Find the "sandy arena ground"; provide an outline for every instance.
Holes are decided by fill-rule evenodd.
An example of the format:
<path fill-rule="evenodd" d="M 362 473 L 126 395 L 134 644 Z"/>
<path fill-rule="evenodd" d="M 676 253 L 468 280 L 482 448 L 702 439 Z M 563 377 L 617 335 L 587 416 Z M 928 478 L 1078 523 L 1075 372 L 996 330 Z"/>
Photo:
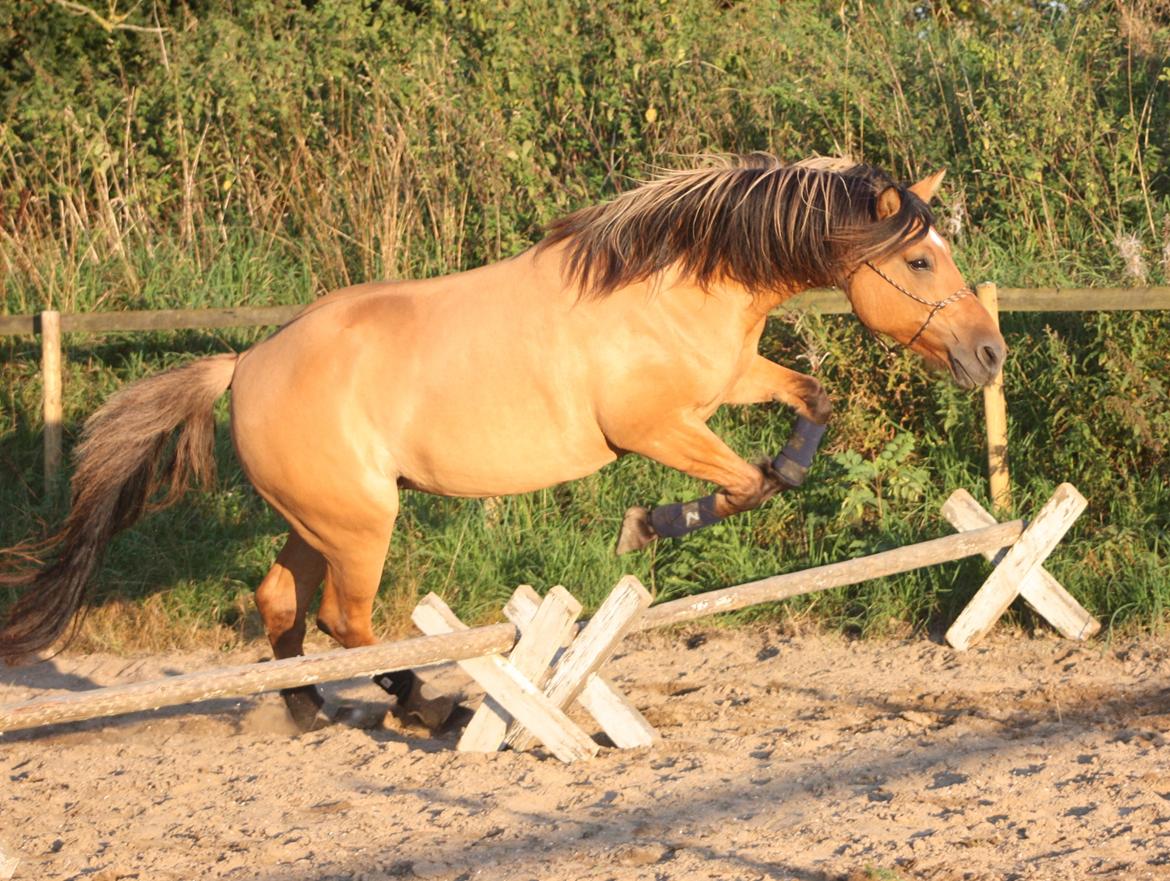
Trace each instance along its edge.
<path fill-rule="evenodd" d="M 606 670 L 661 731 L 661 745 L 640 751 L 603 750 L 597 760 L 568 766 L 536 753 L 457 754 L 454 731 L 434 737 L 391 716 L 371 730 L 338 726 L 304 735 L 293 733 L 277 696 L 220 702 L 0 736 L 0 847 L 18 860 L 15 879 L 340 881 L 344 879 L 795 879 L 799 881 L 882 879 L 1170 879 L 1170 636 L 1138 642 L 1081 644 L 1002 633 L 965 655 L 924 640 L 855 642 L 821 635 L 791 637 L 764 630 L 710 631 L 632 638 Z M 78 689 L 260 658 L 258 649 L 230 657 L 194 654 L 136 659 L 70 655 L 32 668 L 0 670 L 0 703 L 21 699 L 48 689 Z M 331 690 L 383 707 L 392 702 L 372 685 L 353 683 Z M 476 699 L 473 685 L 449 668 L 434 679 Z"/>

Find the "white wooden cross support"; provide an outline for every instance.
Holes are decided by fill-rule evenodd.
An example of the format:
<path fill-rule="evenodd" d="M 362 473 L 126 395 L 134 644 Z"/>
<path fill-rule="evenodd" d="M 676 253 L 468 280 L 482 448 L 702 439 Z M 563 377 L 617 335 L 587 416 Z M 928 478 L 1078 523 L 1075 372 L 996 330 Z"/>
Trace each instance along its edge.
<path fill-rule="evenodd" d="M 1016 596 L 1021 595 L 1063 634 L 1075 638 L 1086 638 L 1101 627 L 1041 565 L 1086 507 L 1087 501 L 1071 484 L 1063 483 L 1059 487 L 1014 544 L 991 555 L 996 567 L 967 606 L 946 633 L 946 641 L 956 649 L 966 650 L 981 640 L 1007 609 Z M 984 527 L 995 520 L 969 496 L 960 491 L 952 495 L 943 508 L 944 515 L 961 531 Z"/>
<path fill-rule="evenodd" d="M 1080 641 L 1090 638 L 1100 631 L 1101 625 L 1042 565 L 1038 565 L 1018 584 L 1019 595 L 1041 616 L 1066 638 Z M 959 531 L 970 531 L 996 524 L 994 516 L 984 509 L 966 490 L 961 489 L 954 492 L 942 508 L 943 515 Z M 1010 546 L 995 551 L 985 552 L 984 557 L 997 565 L 1009 550 Z"/>
<path fill-rule="evenodd" d="M 459 661 L 459 666 L 487 692 L 496 702 L 546 746 L 553 755 L 566 763 L 596 756 L 599 746 L 508 661 L 500 655 L 488 655 Z M 426 636 L 468 629 L 437 595 L 429 594 L 412 611 L 412 620 Z"/>
<path fill-rule="evenodd" d="M 566 648 L 543 691 L 555 707 L 565 708 L 582 693 L 590 676 L 606 662 L 653 599 L 637 578 L 627 575 L 622 578 L 573 642 Z M 527 749 L 533 742 L 532 733 L 515 726 L 508 734 L 505 742 L 516 750 Z"/>
<path fill-rule="evenodd" d="M 562 712 L 574 699 L 580 699 L 617 746 L 624 748 L 648 745 L 658 738 L 655 731 L 626 698 L 594 673 L 610 656 L 652 599 L 636 578 L 623 577 L 574 643 L 581 606 L 563 587 L 554 587 L 542 601 L 529 586 L 518 587 L 506 611 L 522 633 L 508 660 L 497 654 L 458 662 L 462 668 L 485 689 L 486 697 L 459 741 L 459 750 L 492 751 L 506 743 L 518 749 L 526 749 L 537 739 L 565 762 L 596 754 L 598 746 Z M 431 593 L 416 606 L 411 618 L 426 635 L 436 635 L 467 629 L 439 597 Z M 543 693 L 538 687 L 552 663 L 556 663 Z M 566 644 L 558 663 L 553 659 Z M 506 726 L 516 720 L 509 734 Z"/>
<path fill-rule="evenodd" d="M 554 586 L 542 602 L 538 595 L 531 611 L 528 628 L 519 627 L 522 635 L 509 657 L 510 661 L 522 675 L 538 687 L 557 653 L 574 632 L 576 620 L 582 609 L 581 605 L 563 586 Z M 457 750 L 467 752 L 491 752 L 499 750 L 503 743 L 512 716 L 489 692 L 458 741 Z"/>
<path fill-rule="evenodd" d="M 660 739 L 657 731 L 623 693 L 599 673 L 594 672 L 587 677 L 585 685 L 576 700 L 595 720 L 617 748 L 630 749 L 650 746 Z M 504 610 L 504 615 L 524 633 L 540 625 L 536 618 L 538 611 L 542 607 L 540 597 L 531 586 L 521 585 L 514 592 Z"/>

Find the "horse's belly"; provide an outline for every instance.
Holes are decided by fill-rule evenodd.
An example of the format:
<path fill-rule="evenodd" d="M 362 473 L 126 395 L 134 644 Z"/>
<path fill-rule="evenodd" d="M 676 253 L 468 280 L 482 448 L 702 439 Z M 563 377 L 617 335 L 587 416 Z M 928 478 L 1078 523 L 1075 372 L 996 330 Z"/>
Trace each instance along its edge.
<path fill-rule="evenodd" d="M 589 475 L 616 459 L 616 453 L 608 446 L 598 426 L 585 416 L 587 408 L 575 419 L 550 419 L 546 412 L 529 419 L 525 413 L 512 414 L 515 418 L 474 418 L 474 411 L 452 412 L 438 408 L 430 417 L 417 414 L 405 436 L 391 441 L 402 481 L 411 487 L 442 495 L 481 497 L 528 492 Z"/>

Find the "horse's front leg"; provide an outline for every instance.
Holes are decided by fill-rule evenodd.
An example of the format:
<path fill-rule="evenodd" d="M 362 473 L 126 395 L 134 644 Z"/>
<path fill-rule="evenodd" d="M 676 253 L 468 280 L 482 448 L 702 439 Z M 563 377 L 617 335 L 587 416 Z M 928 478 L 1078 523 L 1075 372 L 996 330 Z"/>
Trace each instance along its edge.
<path fill-rule="evenodd" d="M 680 425 L 654 437 L 654 444 L 635 451 L 703 480 L 709 480 L 723 486 L 720 491 L 698 500 L 660 506 L 651 510 L 637 506 L 626 511 L 616 551 L 620 554 L 639 549 L 660 537 L 679 537 L 736 513 L 755 508 L 780 491 L 802 484 L 831 413 L 831 403 L 817 380 L 757 356 L 729 392 L 727 403 L 746 404 L 781 401 L 794 407 L 798 413 L 797 425 L 785 448 L 771 463 L 754 467 L 741 459 L 704 426 Z"/>
<path fill-rule="evenodd" d="M 718 484 L 722 489 L 702 499 L 687 503 L 661 506 L 652 510 L 640 507 L 630 508 L 626 513 L 617 547 L 618 554 L 639 549 L 659 537 L 675 537 L 718 521 L 732 514 L 756 508 L 783 488 L 782 482 L 770 466 L 756 466 L 744 461 L 704 424 L 696 418 L 682 418 L 667 424 L 659 424 L 651 436 L 626 448 L 701 480 Z"/>
<path fill-rule="evenodd" d="M 771 462 L 787 489 L 802 484 L 824 433 L 826 424 L 831 414 L 832 405 L 820 382 L 814 378 L 777 364 L 758 355 L 732 388 L 725 403 L 732 404 L 752 404 L 779 401 L 793 407 L 798 413 L 797 423 L 783 451 Z"/>

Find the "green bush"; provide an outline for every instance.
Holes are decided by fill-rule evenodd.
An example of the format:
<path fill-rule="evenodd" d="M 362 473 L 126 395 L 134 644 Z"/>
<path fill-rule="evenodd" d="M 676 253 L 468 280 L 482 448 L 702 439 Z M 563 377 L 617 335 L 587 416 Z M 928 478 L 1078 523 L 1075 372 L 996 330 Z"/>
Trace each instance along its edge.
<path fill-rule="evenodd" d="M 369 278 L 433 276 L 503 258 L 535 242 L 551 218 L 619 192 L 657 167 L 683 165 L 694 152 L 768 150 L 786 158 L 843 151 L 912 180 L 943 165 L 950 171 L 938 215 L 968 275 L 1015 286 L 1165 283 L 1170 259 L 1170 178 L 1167 155 L 1170 26 L 1154 0 L 1096 4 L 1037 2 L 844 3 L 712 0 L 486 0 L 478 2 L 203 0 L 85 8 L 82 0 L 14 0 L 0 8 L 0 296 L 9 313 L 304 302 L 331 288 Z M 936 510 L 950 488 L 984 486 L 982 427 L 977 399 L 927 378 L 908 355 L 885 356 L 847 319 L 772 321 L 764 352 L 789 365 L 813 364 L 838 402 L 835 425 L 807 488 L 736 520 L 632 559 L 613 560 L 609 546 L 627 504 L 692 496 L 708 489 L 644 461 L 623 461 L 593 478 L 498 504 L 408 497 L 388 564 L 383 624 L 394 627 L 408 597 L 438 589 L 472 616 L 490 616 L 516 582 L 561 583 L 593 600 L 628 566 L 664 597 L 798 568 L 946 532 Z M 1033 511 L 1061 479 L 1075 482 L 1091 506 L 1051 568 L 1096 613 L 1116 624 L 1155 628 L 1166 620 L 1170 410 L 1165 389 L 1170 332 L 1163 313 L 1005 315 L 1012 466 L 1020 512 Z M 99 597 L 136 597 L 164 589 L 198 621 L 227 622 L 266 569 L 282 527 L 227 465 L 216 494 L 192 498 L 119 539 L 100 578 Z M 37 350 L 31 340 L 1 340 L 0 543 L 15 542 L 58 503 L 39 494 Z M 784 612 L 868 632 L 895 618 L 921 627 L 949 617 L 977 585 L 985 567 L 976 561 L 787 603 Z M 70 432 L 117 385 L 183 357 L 247 345 L 256 334 L 237 332 L 70 338 L 66 384 Z M 748 457 L 776 452 L 791 422 L 787 411 L 770 407 L 717 413 L 715 427 Z"/>

